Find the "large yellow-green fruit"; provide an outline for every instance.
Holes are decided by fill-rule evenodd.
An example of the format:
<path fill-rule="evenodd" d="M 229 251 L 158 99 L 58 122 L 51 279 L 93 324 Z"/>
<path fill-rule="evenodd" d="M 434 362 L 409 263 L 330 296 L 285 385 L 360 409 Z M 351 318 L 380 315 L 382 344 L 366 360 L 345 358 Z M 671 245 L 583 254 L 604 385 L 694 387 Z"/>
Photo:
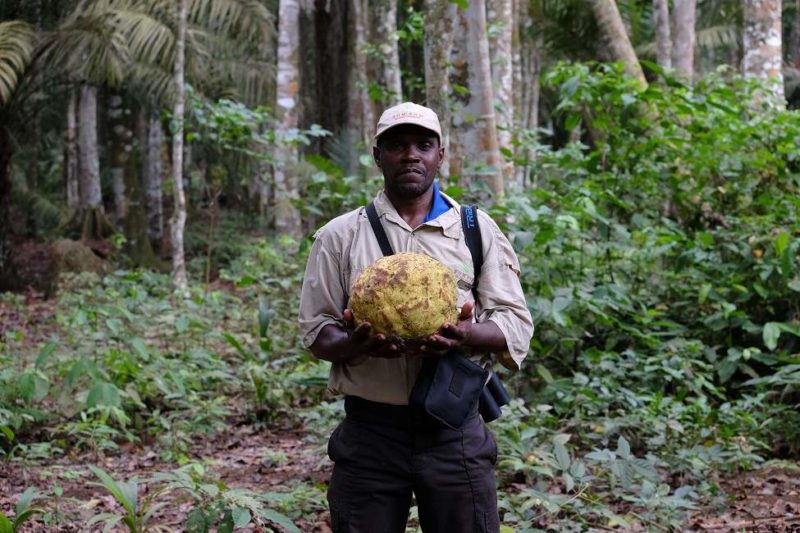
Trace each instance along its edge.
<path fill-rule="evenodd" d="M 371 265 L 359 276 L 352 288 L 349 306 L 352 310 L 357 323 L 370 322 L 374 332 L 404 339 L 414 339 L 428 336 L 435 332 L 446 322 L 454 323 L 457 319 L 457 279 L 450 269 L 437 260 L 423 254 L 413 253 L 402 253 L 381 258 Z"/>

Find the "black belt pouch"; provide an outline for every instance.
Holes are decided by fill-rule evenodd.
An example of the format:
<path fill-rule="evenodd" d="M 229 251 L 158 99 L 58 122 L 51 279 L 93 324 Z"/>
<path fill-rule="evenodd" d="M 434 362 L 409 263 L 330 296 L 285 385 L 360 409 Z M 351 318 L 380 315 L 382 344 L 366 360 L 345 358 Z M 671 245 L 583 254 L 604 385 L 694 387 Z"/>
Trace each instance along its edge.
<path fill-rule="evenodd" d="M 470 414 L 477 411 L 477 405 L 489 375 L 489 371 L 472 361 L 457 350 L 452 350 L 440 358 L 425 359 L 422 368 L 409 397 L 409 404 L 417 411 L 422 410 L 440 423 L 452 429 L 460 429 Z"/>

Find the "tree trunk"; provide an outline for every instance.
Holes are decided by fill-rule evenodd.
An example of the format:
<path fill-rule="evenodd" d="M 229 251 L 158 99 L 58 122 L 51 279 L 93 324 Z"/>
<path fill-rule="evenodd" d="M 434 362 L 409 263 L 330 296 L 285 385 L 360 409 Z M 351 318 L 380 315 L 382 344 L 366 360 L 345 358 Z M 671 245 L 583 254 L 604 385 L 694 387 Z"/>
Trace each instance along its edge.
<path fill-rule="evenodd" d="M 290 129 L 297 128 L 298 122 L 299 62 L 299 21 L 300 5 L 298 0 L 280 0 L 279 15 L 277 96 L 276 115 L 278 122 L 278 138 L 283 140 Z M 275 155 L 274 177 L 275 181 L 275 225 L 277 232 L 287 234 L 297 239 L 301 237 L 302 230 L 300 214 L 293 202 L 299 198 L 297 172 L 298 150 L 295 142 L 283 142 L 278 145 Z"/>
<path fill-rule="evenodd" d="M 488 41 L 487 37 L 485 4 L 483 0 L 473 0 L 465 12 L 465 16 L 469 77 L 470 102 L 475 112 L 474 117 L 475 145 L 465 147 L 466 151 L 481 167 L 473 169 L 476 175 L 472 178 L 480 177 L 485 180 L 491 191 L 496 197 L 504 193 L 504 184 L 502 170 L 502 160 L 499 149 L 495 114 Z"/>
<path fill-rule="evenodd" d="M 672 63 L 678 74 L 689 83 L 693 83 L 694 73 L 695 35 L 696 0 L 674 0 L 673 15 L 674 19 L 673 26 L 673 33 L 674 37 L 673 46 Z"/>
<path fill-rule="evenodd" d="M 257 212 L 263 221 L 270 225 L 267 220 L 269 216 L 269 204 L 272 194 L 273 167 L 268 162 L 259 160 L 254 166 L 249 189 L 249 194 L 252 208 Z"/>
<path fill-rule="evenodd" d="M 522 135 L 516 156 L 523 162 L 516 165 L 514 181 L 520 189 L 528 186 L 529 163 L 535 159 L 536 154 L 531 145 L 537 138 L 538 123 L 539 119 L 538 113 L 540 93 L 540 78 L 541 60 L 543 45 L 541 37 L 531 35 L 533 22 L 527 0 L 517 0 L 517 17 L 519 32 L 519 64 L 517 68 L 519 72 L 515 76 L 515 87 L 520 88 L 515 91 L 518 101 L 516 106 L 518 127 Z"/>
<path fill-rule="evenodd" d="M 441 176 L 450 177 L 450 121 L 451 111 L 449 73 L 448 65 L 453 44 L 453 35 L 454 21 L 457 16 L 458 7 L 447 0 L 425 0 L 426 11 L 424 35 L 426 98 L 427 106 L 436 111 L 439 117 L 442 129 L 442 145 L 447 152 L 439 172 Z"/>
<path fill-rule="evenodd" d="M 88 85 L 82 85 L 79 103 L 79 130 L 78 144 L 80 188 L 80 205 L 82 209 L 102 209 L 102 197 L 100 177 L 97 131 L 97 89 Z"/>
<path fill-rule="evenodd" d="M 116 223 L 118 228 L 127 215 L 128 209 L 128 199 L 125 184 L 125 172 L 132 148 L 131 143 L 132 133 L 127 123 L 126 112 L 122 95 L 113 92 L 108 99 L 108 130 L 111 138 L 109 159 L 114 201 Z"/>
<path fill-rule="evenodd" d="M 0 290 L 6 290 L 12 286 L 15 276 L 12 267 L 11 260 L 11 230 L 12 226 L 10 209 L 13 183 L 10 170 L 11 159 L 14 153 L 11 136 L 4 124 L 0 123 Z"/>
<path fill-rule="evenodd" d="M 77 136 L 77 94 L 72 87 L 69 92 L 66 116 L 66 142 L 64 166 L 66 189 L 67 205 L 72 210 L 77 210 L 80 205 L 79 178 L 78 177 L 78 150 L 76 142 Z"/>
<path fill-rule="evenodd" d="M 149 234 L 147 211 L 143 186 L 147 179 L 147 112 L 141 108 L 136 110 L 134 128 L 140 148 L 141 158 L 138 167 L 134 158 L 129 157 L 123 170 L 125 189 L 127 194 L 128 208 L 125 217 L 122 221 L 122 227 L 127 239 L 125 245 L 126 254 L 132 261 L 136 265 L 143 268 L 160 270 L 165 272 L 169 271 L 169 267 L 161 262 L 155 253 L 154 244 Z M 134 133 L 129 129 L 132 139 Z"/>
<path fill-rule="evenodd" d="M 599 31 L 612 60 L 622 62 L 628 75 L 638 80 L 643 86 L 647 85 L 643 72 L 626 31 L 615 0 L 590 0 L 591 6 L 596 19 Z"/>
<path fill-rule="evenodd" d="M 670 24 L 668 0 L 653 0 L 653 11 L 654 25 L 656 40 L 656 56 L 658 65 L 665 69 L 671 69 L 672 65 L 672 60 L 671 56 L 672 50 L 672 45 L 670 31 Z"/>
<path fill-rule="evenodd" d="M 789 41 L 787 44 L 787 52 L 788 62 L 794 69 L 800 69 L 800 0 L 795 0 L 794 14 L 790 34 Z"/>
<path fill-rule="evenodd" d="M 375 123 L 372 105 L 368 90 L 367 59 L 365 49 L 366 43 L 368 13 L 363 0 L 349 0 L 352 14 L 351 19 L 352 29 L 351 33 L 353 37 L 349 52 L 350 85 L 348 95 L 348 127 L 357 132 L 367 148 L 372 145 L 372 134 L 375 128 Z"/>
<path fill-rule="evenodd" d="M 514 126 L 514 91 L 520 89 L 513 84 L 513 56 L 512 52 L 513 8 L 513 0 L 494 0 L 489 3 L 487 23 L 494 28 L 489 44 L 495 113 L 497 126 L 497 135 L 499 148 L 507 154 L 513 154 L 512 138 Z M 514 176 L 514 163 L 509 157 L 501 157 L 501 166 L 504 182 L 510 182 Z"/>
<path fill-rule="evenodd" d="M 164 222 L 162 190 L 163 179 L 162 172 L 162 157 L 163 131 L 158 111 L 150 111 L 146 120 L 146 141 L 144 153 L 143 178 L 148 233 L 150 240 L 154 243 L 159 243 L 163 236 Z"/>
<path fill-rule="evenodd" d="M 399 52 L 397 34 L 397 0 L 378 0 L 375 9 L 376 24 L 374 26 L 376 30 L 375 40 L 381 52 L 382 72 L 384 87 L 388 94 L 385 104 L 389 106 L 399 103 L 403 101 Z"/>
<path fill-rule="evenodd" d="M 82 85 L 81 90 L 78 114 L 78 136 L 80 209 L 73 221 L 73 225 L 80 228 L 80 235 L 82 239 L 100 239 L 112 234 L 114 230 L 105 214 L 102 202 L 102 194 L 99 167 L 99 160 L 97 130 L 97 89 L 88 85 Z"/>
<path fill-rule="evenodd" d="M 183 296 L 188 296 L 188 282 L 185 264 L 183 236 L 186 219 L 186 203 L 184 191 L 183 170 L 183 162 L 184 148 L 183 144 L 184 124 L 185 91 L 184 78 L 185 52 L 185 43 L 187 27 L 187 8 L 188 0 L 177 0 L 177 31 L 175 47 L 174 77 L 175 95 L 173 114 L 172 154 L 173 188 L 174 209 L 171 220 L 172 270 L 174 287 Z"/>
<path fill-rule="evenodd" d="M 778 105 L 785 105 L 783 77 L 782 70 L 782 32 L 781 17 L 782 11 L 781 0 L 744 0 L 744 32 L 743 41 L 744 55 L 742 63 L 742 69 L 745 76 L 764 80 L 768 80 L 770 88 Z"/>

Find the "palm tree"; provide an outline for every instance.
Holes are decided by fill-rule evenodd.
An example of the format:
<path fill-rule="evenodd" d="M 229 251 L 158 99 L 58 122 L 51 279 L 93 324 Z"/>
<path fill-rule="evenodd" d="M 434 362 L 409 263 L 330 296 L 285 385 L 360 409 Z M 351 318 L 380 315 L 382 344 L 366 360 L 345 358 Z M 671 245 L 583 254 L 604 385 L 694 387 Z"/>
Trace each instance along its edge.
<path fill-rule="evenodd" d="M 169 107 L 175 99 L 175 87 L 172 82 L 177 18 L 171 0 L 83 0 L 51 30 L 43 32 L 36 48 L 27 54 L 34 58 L 32 69 L 46 74 L 33 83 L 33 78 L 27 81 L 33 94 L 46 88 L 52 94 L 74 85 L 115 88 L 149 109 Z M 223 95 L 263 104 L 271 93 L 270 82 L 274 67 L 266 62 L 273 32 L 271 15 L 259 0 L 191 0 L 188 4 L 185 77 L 200 93 L 215 97 Z M 85 229 L 84 235 L 103 233 L 108 227 L 98 205 L 83 205 L 76 222 Z M 4 91 L 18 81 L 10 75 L 19 76 L 18 69 L 3 69 Z M 20 30 L 10 27 L 2 33 L 5 40 L 11 42 Z M 26 121 L 18 120 L 13 130 L 17 133 L 26 131 Z M 85 145 L 81 153 L 96 161 L 96 157 Z M 77 113 L 91 121 L 91 117 L 85 108 Z M 100 222 L 85 225 L 87 217 Z M 94 183 L 91 190 L 99 190 L 99 184 Z M 85 168 L 95 168 L 96 164 L 88 163 Z M 93 181 L 100 175 L 90 172 Z M 84 129 L 93 128 L 86 123 Z"/>
<path fill-rule="evenodd" d="M 10 229 L 10 206 L 12 187 L 10 164 L 16 147 L 11 133 L 13 128 L 23 120 L 21 114 L 23 101 L 29 96 L 24 87 L 25 76 L 29 68 L 35 45 L 35 34 L 32 26 L 22 21 L 0 22 L 0 229 L 0 278 L 9 279 L 8 264 L 9 250 L 7 240 Z"/>
<path fill-rule="evenodd" d="M 188 0 L 179 0 L 177 8 L 177 27 L 175 47 L 174 79 L 176 96 L 173 111 L 173 133 L 172 146 L 174 201 L 174 208 L 171 220 L 171 234 L 173 249 L 172 257 L 173 269 L 173 285 L 184 297 L 188 297 L 188 283 L 184 258 L 183 236 L 186 219 L 186 206 L 183 181 L 183 144 L 185 95 L 184 72 L 185 47 L 187 28 L 187 22 Z"/>

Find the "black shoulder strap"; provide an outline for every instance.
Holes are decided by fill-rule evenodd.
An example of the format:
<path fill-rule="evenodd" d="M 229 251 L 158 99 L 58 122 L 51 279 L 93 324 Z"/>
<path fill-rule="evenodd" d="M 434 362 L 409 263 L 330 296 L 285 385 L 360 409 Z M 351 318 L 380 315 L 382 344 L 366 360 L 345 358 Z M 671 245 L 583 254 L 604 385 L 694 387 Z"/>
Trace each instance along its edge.
<path fill-rule="evenodd" d="M 477 206 L 471 205 L 461 205 L 461 214 L 462 226 L 465 236 L 466 243 L 472 257 L 474 274 L 473 289 L 473 294 L 477 299 L 477 288 L 483 261 L 482 239 L 479 227 Z"/>
<path fill-rule="evenodd" d="M 366 212 L 373 230 L 384 256 L 389 256 L 394 254 L 393 250 L 389 242 L 388 238 L 382 225 L 373 202 L 370 202 L 366 207 Z"/>
<path fill-rule="evenodd" d="M 469 205 L 461 207 L 461 214 L 462 226 L 465 236 L 466 243 L 472 257 L 474 277 L 473 286 L 473 293 L 476 293 L 479 279 L 483 262 L 483 258 L 482 239 L 478 223 L 478 214 L 476 206 Z M 394 254 L 378 215 L 373 203 L 371 201 L 366 207 L 366 212 L 370 223 L 384 256 L 389 256 Z"/>

